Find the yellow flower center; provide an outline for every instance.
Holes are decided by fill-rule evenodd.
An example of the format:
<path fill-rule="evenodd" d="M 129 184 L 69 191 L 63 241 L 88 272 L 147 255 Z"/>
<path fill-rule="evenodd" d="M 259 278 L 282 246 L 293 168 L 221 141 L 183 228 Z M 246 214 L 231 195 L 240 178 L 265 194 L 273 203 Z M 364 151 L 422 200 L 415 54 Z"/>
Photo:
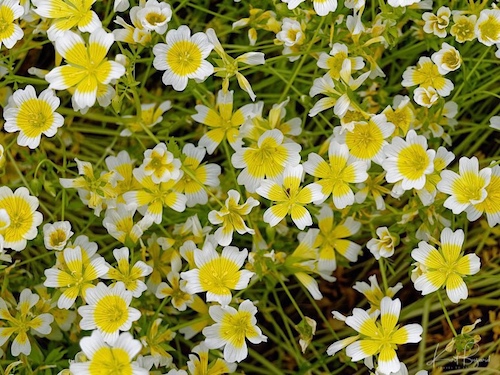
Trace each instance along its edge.
<path fill-rule="evenodd" d="M 6 210 L 10 218 L 10 224 L 3 232 L 4 240 L 10 242 L 16 242 L 23 239 L 27 232 L 31 229 L 33 222 L 33 213 L 27 201 L 18 196 L 11 196 L 0 200 L 0 207 Z"/>
<path fill-rule="evenodd" d="M 425 150 L 421 145 L 417 144 L 413 144 L 401 150 L 398 158 L 397 163 L 398 168 L 401 174 L 406 178 L 410 180 L 416 180 L 424 175 L 426 170 L 430 163 L 429 158 Z"/>
<path fill-rule="evenodd" d="M 167 52 L 166 61 L 173 73 L 179 76 L 186 76 L 195 73 L 200 68 L 202 61 L 202 56 L 201 51 L 198 45 L 188 40 L 182 40 L 174 43 Z"/>
<path fill-rule="evenodd" d="M 147 22 L 151 25 L 155 25 L 160 24 L 166 21 L 166 16 L 160 13 L 148 13 L 145 18 Z"/>
<path fill-rule="evenodd" d="M 355 126 L 352 132 L 346 132 L 346 143 L 348 146 L 352 155 L 365 160 L 373 158 L 380 150 L 383 144 L 383 135 L 379 128 L 370 121 L 368 124 L 358 123 Z"/>
<path fill-rule="evenodd" d="M 239 266 L 231 260 L 226 258 L 221 257 L 212 260 L 203 265 L 199 270 L 199 277 L 200 283 L 203 289 L 204 290 L 212 292 L 216 294 L 226 294 L 228 289 L 234 289 L 240 278 Z"/>
<path fill-rule="evenodd" d="M 95 307 L 94 316 L 95 323 L 98 328 L 107 333 L 112 333 L 118 331 L 121 326 L 128 320 L 128 307 L 124 299 L 120 296 L 112 295 L 108 295 L 99 300 Z"/>
<path fill-rule="evenodd" d="M 238 312 L 234 315 L 226 314 L 223 319 L 221 323 L 221 331 L 220 333 L 223 340 L 228 342 L 237 348 L 241 348 L 243 346 L 245 341 L 245 337 L 249 334 L 253 333 L 254 329 L 251 323 L 251 314 L 246 311 L 241 311 L 243 312 Z"/>
<path fill-rule="evenodd" d="M 12 9 L 9 7 L 1 4 L 0 9 L 0 37 L 8 37 L 12 33 L 10 29 L 14 28 L 13 27 L 14 15 Z"/>
<path fill-rule="evenodd" d="M 52 247 L 54 247 L 58 246 L 65 241 L 67 237 L 66 234 L 63 229 L 58 228 L 53 232 L 50 234 L 49 238 L 49 242 Z"/>
<path fill-rule="evenodd" d="M 32 98 L 25 101 L 20 105 L 17 123 L 21 131 L 25 133 L 27 137 L 32 138 L 39 136 L 43 132 L 49 130 L 53 124 L 54 120 L 53 112 L 51 106 L 46 101 L 35 98 Z"/>
<path fill-rule="evenodd" d="M 89 366 L 89 373 L 92 375 L 132 375 L 133 371 L 130 363 L 131 359 L 126 351 L 120 348 L 116 348 L 102 347 L 95 352 Z"/>
<path fill-rule="evenodd" d="M 479 35 L 481 35 L 483 39 L 491 41 L 496 41 L 499 39 L 500 35 L 500 23 L 494 16 L 490 15 L 489 15 L 487 20 L 481 23 L 478 28 L 479 30 Z"/>
<path fill-rule="evenodd" d="M 467 172 L 455 180 L 452 186 L 452 190 L 457 199 L 458 203 L 468 203 L 473 200 L 479 200 L 482 194 L 482 190 L 484 187 L 485 183 L 484 179 L 480 176 L 471 172 Z"/>

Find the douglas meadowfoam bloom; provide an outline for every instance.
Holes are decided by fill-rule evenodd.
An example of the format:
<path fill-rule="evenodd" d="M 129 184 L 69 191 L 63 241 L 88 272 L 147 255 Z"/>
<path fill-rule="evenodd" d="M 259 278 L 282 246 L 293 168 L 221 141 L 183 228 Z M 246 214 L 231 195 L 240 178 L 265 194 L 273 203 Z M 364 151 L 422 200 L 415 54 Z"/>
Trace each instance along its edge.
<path fill-rule="evenodd" d="M 16 309 L 10 309 L 4 299 L 0 298 L 0 321 L 3 321 L 3 325 L 0 328 L 0 345 L 2 345 L 8 340 L 11 335 L 16 335 L 11 346 L 11 352 L 14 357 L 18 357 L 21 353 L 27 355 L 31 354 L 31 346 L 29 336 L 30 332 L 35 332 L 41 335 L 48 335 L 52 330 L 51 324 L 55 318 L 49 313 L 37 314 L 36 309 L 33 309 L 40 299 L 39 295 L 33 293 L 28 289 L 24 289 L 20 294 L 18 303 Z"/>
<path fill-rule="evenodd" d="M 436 65 L 440 74 L 444 75 L 451 71 L 454 71 L 460 68 L 462 60 L 459 51 L 452 46 L 445 42 L 443 42 L 442 47 L 438 52 L 434 53 L 431 57 L 431 59 Z"/>
<path fill-rule="evenodd" d="M 13 22 L 24 14 L 24 10 L 18 0 L 5 0 L 0 3 L 0 48 L 4 44 L 6 48 L 11 49 L 15 45 L 17 41 L 23 38 L 23 31 L 20 26 Z"/>
<path fill-rule="evenodd" d="M 250 279 L 255 273 L 244 269 L 240 270 L 246 259 L 249 252 L 245 249 L 239 252 L 238 248 L 231 246 L 224 247 L 221 254 L 217 253 L 213 245 L 207 241 L 202 250 L 194 249 L 194 260 L 196 268 L 180 274 L 181 278 L 187 281 L 186 291 L 192 294 L 202 292 L 207 292 L 206 298 L 207 302 L 212 301 L 216 301 L 223 305 L 228 305 L 232 300 L 231 290 L 241 290 L 247 287 Z"/>
<path fill-rule="evenodd" d="M 82 317 L 80 323 L 80 327 L 85 330 L 98 330 L 102 335 L 103 340 L 110 345 L 114 345 L 119 338 L 119 331 L 126 331 L 130 330 L 132 323 L 140 318 L 141 313 L 136 309 L 129 306 L 133 297 L 131 292 L 126 290 L 123 282 L 119 282 L 109 287 L 102 282 L 87 291 L 86 298 L 87 305 L 78 308 L 78 312 Z"/>
<path fill-rule="evenodd" d="M 434 168 L 433 160 L 435 156 L 436 151 L 427 149 L 427 139 L 423 136 L 418 136 L 413 129 L 407 133 L 406 140 L 399 137 L 394 137 L 391 144 L 384 146 L 384 152 L 387 158 L 382 162 L 382 166 L 386 171 L 386 180 L 390 183 L 402 182 L 402 187 L 404 190 L 417 189 L 422 189 L 425 184 L 427 175 L 433 172 Z"/>
<path fill-rule="evenodd" d="M 485 188 L 487 194 L 485 199 L 482 203 L 472 204 L 466 209 L 468 220 L 473 221 L 478 219 L 482 215 L 483 211 L 486 215 L 489 226 L 492 227 L 500 223 L 500 166 L 496 165 L 492 168 L 490 183 Z"/>
<path fill-rule="evenodd" d="M 149 149 L 144 152 L 144 159 L 142 165 L 140 166 L 145 176 L 150 176 L 153 182 L 157 184 L 171 180 L 178 180 L 180 176 L 180 171 L 181 163 L 179 159 L 174 158 L 173 154 L 167 150 L 165 143 L 161 142 L 152 149 Z"/>
<path fill-rule="evenodd" d="M 304 170 L 309 174 L 320 179 L 315 182 L 322 187 L 321 193 L 327 198 L 332 195 L 335 208 L 342 209 L 354 203 L 354 194 L 349 184 L 352 183 L 360 183 L 365 181 L 368 177 L 367 170 L 368 166 L 366 162 L 362 161 L 357 161 L 349 153 L 348 146 L 344 144 L 340 144 L 335 141 L 331 141 L 328 150 L 328 158 L 329 162 L 326 162 L 320 155 L 310 152 L 307 162 L 304 163 Z"/>
<path fill-rule="evenodd" d="M 348 146 L 350 154 L 358 160 L 368 161 L 372 160 L 378 164 L 381 164 L 383 160 L 383 148 L 387 143 L 386 139 L 395 131 L 395 125 L 389 122 L 384 114 L 379 114 L 371 117 L 367 122 L 361 121 L 355 123 L 352 131 L 340 132 L 341 127 L 335 128 L 335 133 L 338 143 L 344 143 Z"/>
<path fill-rule="evenodd" d="M 168 26 L 168 22 L 171 20 L 172 14 L 171 6 L 165 2 L 159 2 L 156 0 L 148 0 L 137 12 L 137 17 L 140 21 L 143 27 L 147 30 L 154 31 L 160 34 L 164 34 L 166 31 Z"/>
<path fill-rule="evenodd" d="M 243 217 L 249 214 L 252 209 L 260 204 L 256 199 L 249 197 L 245 203 L 239 205 L 240 195 L 236 190 L 230 190 L 224 206 L 220 211 L 211 211 L 208 216 L 209 221 L 214 225 L 221 224 L 214 234 L 214 237 L 221 246 L 228 246 L 231 242 L 233 237 L 233 233 L 235 230 L 240 234 L 248 233 L 253 234 L 256 232 L 252 229 L 247 227 L 244 221 Z"/>
<path fill-rule="evenodd" d="M 177 91 L 182 91 L 186 88 L 189 78 L 199 81 L 203 81 L 213 73 L 214 69 L 212 65 L 205 60 L 213 49 L 213 44 L 209 42 L 206 34 L 201 32 L 196 33 L 191 36 L 191 31 L 188 26 L 182 25 L 176 30 L 168 30 L 166 37 L 166 44 L 160 43 L 153 47 L 153 52 L 155 56 L 153 64 L 156 69 L 164 72 L 162 80 L 165 85 L 171 85 Z"/>
<path fill-rule="evenodd" d="M 203 329 L 203 333 L 206 337 L 205 344 L 209 349 L 215 349 L 224 347 L 224 360 L 228 362 L 239 362 L 245 359 L 249 353 L 245 339 L 247 339 L 253 344 L 258 344 L 262 342 L 267 342 L 267 338 L 257 325 L 256 317 L 257 309 L 251 300 L 245 300 L 239 305 L 238 310 L 229 306 L 210 306 L 209 311 L 211 318 L 217 323 Z"/>
<path fill-rule="evenodd" d="M 285 142 L 283 133 L 277 129 L 265 131 L 260 137 L 255 147 L 242 147 L 235 152 L 232 156 L 231 161 L 235 168 L 244 168 L 238 177 L 237 182 L 244 185 L 247 190 L 252 193 L 255 192 L 262 179 L 266 178 L 274 180 L 279 178 L 287 166 L 294 166 L 299 164 L 301 146 L 294 142 Z"/>
<path fill-rule="evenodd" d="M 62 262 L 58 262 L 56 267 L 49 268 L 44 271 L 46 278 L 43 286 L 54 288 L 60 288 L 62 293 L 59 298 L 57 305 L 59 309 L 70 309 L 75 302 L 78 296 L 85 298 L 88 290 L 94 287 L 94 281 L 98 278 L 104 276 L 107 272 L 109 267 L 102 256 L 96 254 L 90 258 L 87 252 L 78 245 L 74 247 L 68 247 L 63 250 L 62 255 Z M 97 251 L 97 244 L 94 249 Z M 79 242 L 83 247 L 83 243 Z M 80 236 L 75 243 L 76 244 Z"/>
<path fill-rule="evenodd" d="M 73 100 L 81 108 L 94 106 L 100 85 L 106 85 L 125 74 L 125 67 L 119 63 L 114 61 L 109 61 L 106 57 L 108 51 L 114 42 L 114 35 L 106 32 L 100 28 L 90 34 L 89 40 L 87 45 L 81 36 L 73 32 L 69 31 L 65 32 L 60 38 L 57 38 L 55 45 L 57 52 L 64 57 L 68 64 L 54 68 L 44 78 L 50 83 L 49 89 L 62 90 L 74 87 Z"/>
<path fill-rule="evenodd" d="M 451 13 L 450 8 L 443 6 L 438 9 L 436 16 L 430 12 L 423 13 L 422 18 L 425 22 L 423 30 L 427 33 L 433 34 L 441 38 L 445 38 L 447 34 L 446 29 L 449 24 Z"/>
<path fill-rule="evenodd" d="M 18 187 L 14 193 L 7 185 L 0 187 L 0 210 L 5 210 L 5 216 L 8 216 L 10 223 L 9 225 L 1 225 L 0 235 L 3 236 L 3 248 L 18 251 L 23 250 L 27 244 L 27 240 L 32 240 L 37 236 L 38 230 L 38 226 L 43 222 L 43 215 L 37 211 L 39 203 L 37 198 L 29 195 L 28 189 L 24 187 Z"/>
<path fill-rule="evenodd" d="M 132 292 L 133 297 L 139 298 L 143 292 L 148 288 L 142 279 L 152 273 L 153 269 L 152 267 L 139 260 L 131 266 L 129 259 L 129 249 L 125 247 L 117 249 L 113 249 L 113 255 L 117 262 L 117 267 L 109 267 L 107 274 L 101 278 L 111 279 L 115 281 L 122 282 L 128 291 Z"/>
<path fill-rule="evenodd" d="M 418 3 L 422 0 L 388 0 L 388 4 L 392 6 L 393 7 L 403 7 L 411 5 L 417 3 Z"/>
<path fill-rule="evenodd" d="M 480 270 L 480 260 L 478 256 L 474 254 L 463 255 L 462 248 L 464 241 L 464 232 L 460 229 L 454 232 L 449 228 L 445 228 L 441 233 L 441 245 L 439 251 L 424 241 L 419 242 L 418 248 L 413 250 L 411 254 L 412 258 L 418 262 L 423 272 L 414 282 L 415 289 L 422 292 L 423 296 L 429 294 L 439 289 L 444 286 L 447 294 L 450 300 L 455 303 L 468 297 L 468 289 L 462 277 L 475 274 Z"/>
<path fill-rule="evenodd" d="M 380 227 L 376 229 L 376 233 L 379 239 L 373 238 L 367 242 L 367 247 L 374 256 L 377 261 L 382 257 L 387 258 L 393 255 L 395 248 L 399 243 L 399 236 L 391 234 L 387 227 Z"/>
<path fill-rule="evenodd" d="M 45 18 L 54 20 L 47 32 L 49 40 L 56 41 L 61 38 L 64 32 L 69 30 L 76 26 L 82 32 L 87 32 L 92 33 L 97 29 L 102 27 L 101 21 L 95 12 L 90 9 L 96 0 L 83 0 L 79 1 L 65 0 L 32 0 L 33 5 L 37 7 L 34 10 L 38 15 Z"/>
<path fill-rule="evenodd" d="M 475 32 L 477 37 L 480 42 L 487 46 L 491 46 L 494 44 L 500 43 L 500 9 L 483 9 L 480 13 L 479 19 L 475 25 Z"/>
<path fill-rule="evenodd" d="M 407 87 L 418 85 L 422 88 L 426 89 L 433 88 L 440 96 L 445 97 L 450 94 L 454 87 L 453 82 L 445 78 L 440 74 L 438 66 L 428 57 L 421 56 L 416 66 L 411 66 L 407 68 L 403 74 L 402 86 Z"/>
<path fill-rule="evenodd" d="M 284 172 L 278 183 L 272 180 L 262 180 L 260 186 L 256 191 L 259 195 L 276 203 L 264 212 L 263 220 L 272 227 L 275 226 L 289 214 L 297 227 L 301 230 L 308 226 L 312 225 L 312 218 L 309 212 L 304 206 L 310 203 L 320 201 L 325 199 L 321 185 L 316 183 L 312 183 L 304 187 L 300 186 L 304 174 L 302 165 L 298 165 L 293 167 L 287 167 Z"/>
<path fill-rule="evenodd" d="M 453 14 L 453 25 L 450 30 L 450 34 L 455 37 L 455 40 L 460 43 L 476 39 L 475 26 L 477 19 L 477 15 L 471 15 L 469 16 L 461 14 Z"/>
<path fill-rule="evenodd" d="M 140 352 L 142 346 L 139 340 L 135 340 L 129 332 L 121 333 L 113 345 L 106 344 L 103 336 L 98 330 L 94 330 L 91 335 L 81 339 L 80 344 L 86 360 L 82 362 L 71 362 L 69 370 L 73 374 L 86 375 L 107 374 L 148 375 L 149 371 L 139 366 L 136 362 L 132 363 L 133 358 Z"/>
<path fill-rule="evenodd" d="M 221 167 L 213 163 L 210 164 L 202 163 L 207 151 L 204 147 L 196 147 L 192 144 L 186 143 L 181 151 L 184 157 L 182 164 L 182 168 L 186 171 L 174 186 L 174 190 L 183 194 L 186 198 L 186 207 L 192 207 L 198 204 L 206 204 L 208 200 L 207 186 L 216 187 L 220 185 L 219 176 L 221 173 Z"/>
<path fill-rule="evenodd" d="M 421 341 L 422 327 L 418 324 L 409 324 L 401 327 L 397 324 L 401 309 L 401 301 L 398 299 L 393 300 L 386 296 L 380 301 L 380 321 L 375 317 L 369 315 L 368 312 L 358 308 L 353 308 L 353 314 L 345 319 L 346 324 L 357 331 L 359 335 L 338 341 L 332 344 L 327 350 L 328 355 L 333 355 L 338 351 L 347 346 L 346 353 L 351 359 L 354 362 L 373 356 L 377 356 L 377 369 L 380 373 L 385 374 L 395 373 L 400 370 L 401 364 L 397 356 L 396 351 L 399 345 L 410 343 L 417 343 Z"/>
<path fill-rule="evenodd" d="M 65 248 L 66 244 L 70 237 L 75 233 L 71 231 L 71 223 L 68 221 L 59 221 L 52 224 L 46 224 L 43 226 L 44 242 L 45 247 L 49 250 L 62 250 Z"/>
<path fill-rule="evenodd" d="M 17 141 L 18 145 L 27 147 L 34 149 L 39 146 L 42 134 L 48 137 L 53 137 L 56 133 L 58 128 L 62 126 L 64 122 L 63 117 L 55 111 L 59 106 L 60 102 L 59 98 L 55 95 L 53 90 L 49 89 L 42 91 L 38 97 L 33 86 L 29 85 L 24 89 L 20 89 L 15 91 L 9 100 L 9 104 L 5 108 L 3 115 L 5 120 L 4 129 L 8 132 L 20 132 Z"/>
<path fill-rule="evenodd" d="M 478 204 L 484 201 L 487 196 L 486 186 L 490 183 L 492 168 L 485 168 L 479 171 L 479 163 L 476 157 L 469 158 L 463 157 L 459 159 L 459 174 L 448 170 L 441 171 L 441 180 L 437 185 L 437 189 L 442 192 L 450 195 L 442 205 L 451 210 L 456 215 L 466 210 L 469 206 Z"/>

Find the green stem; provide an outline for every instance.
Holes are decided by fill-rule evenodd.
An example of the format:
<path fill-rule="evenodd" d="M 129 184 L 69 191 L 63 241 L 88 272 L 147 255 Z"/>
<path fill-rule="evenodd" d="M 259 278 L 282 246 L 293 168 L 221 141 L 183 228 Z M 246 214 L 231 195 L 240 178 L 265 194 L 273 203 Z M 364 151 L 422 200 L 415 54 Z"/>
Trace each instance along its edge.
<path fill-rule="evenodd" d="M 458 335 L 453 325 L 446 308 L 441 294 L 441 290 L 438 290 L 437 293 L 439 299 L 443 312 L 451 330 L 452 331 L 454 336 L 457 337 Z"/>

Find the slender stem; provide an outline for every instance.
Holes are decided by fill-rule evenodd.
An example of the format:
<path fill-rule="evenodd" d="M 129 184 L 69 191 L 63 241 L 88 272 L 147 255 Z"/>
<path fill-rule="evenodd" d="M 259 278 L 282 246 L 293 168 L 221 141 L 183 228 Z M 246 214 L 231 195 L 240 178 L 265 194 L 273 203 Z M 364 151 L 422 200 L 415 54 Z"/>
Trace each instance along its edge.
<path fill-rule="evenodd" d="M 437 293 L 442 309 L 449 326 L 455 337 L 459 336 L 458 335 L 453 325 L 446 308 L 441 294 L 441 290 L 438 290 Z"/>

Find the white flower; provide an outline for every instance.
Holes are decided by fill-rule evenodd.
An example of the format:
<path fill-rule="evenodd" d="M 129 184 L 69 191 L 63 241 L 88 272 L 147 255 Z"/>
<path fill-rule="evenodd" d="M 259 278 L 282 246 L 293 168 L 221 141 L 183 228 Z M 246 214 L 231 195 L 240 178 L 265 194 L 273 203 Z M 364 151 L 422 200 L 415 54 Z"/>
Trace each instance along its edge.
<path fill-rule="evenodd" d="M 62 126 L 64 122 L 64 118 L 58 113 L 54 111 L 59 107 L 60 101 L 52 89 L 43 90 L 38 97 L 33 86 L 29 85 L 22 89 L 16 90 L 10 99 L 8 104 L 5 108 L 3 115 L 6 121 L 3 128 L 8 132 L 20 131 L 17 141 L 18 145 L 27 147 L 34 149 L 39 146 L 42 134 L 48 137 L 53 137 L 56 133 L 58 128 Z"/>
<path fill-rule="evenodd" d="M 257 322 L 255 316 L 258 310 L 250 300 L 246 300 L 242 302 L 237 310 L 229 306 L 210 306 L 209 311 L 211 318 L 217 323 L 203 329 L 203 333 L 206 337 L 205 344 L 210 349 L 216 349 L 224 346 L 224 360 L 228 362 L 239 362 L 243 360 L 247 357 L 248 353 L 247 345 L 245 339 L 248 339 L 251 343 L 256 344 L 267 341 L 267 337 L 263 335 L 261 330 L 256 324 Z"/>
<path fill-rule="evenodd" d="M 372 239 L 367 243 L 367 247 L 371 252 L 374 256 L 377 261 L 381 257 L 388 258 L 394 254 L 395 247 L 399 243 L 399 239 L 396 235 L 391 234 L 387 227 L 379 227 L 376 231 L 377 235 L 380 239 Z"/>
<path fill-rule="evenodd" d="M 443 41 L 441 50 L 435 53 L 431 56 L 431 60 L 437 65 L 439 73 L 444 75 L 451 71 L 454 71 L 460 68 L 462 60 L 459 51 L 452 46 Z"/>
<path fill-rule="evenodd" d="M 62 221 L 58 222 L 54 222 L 53 224 L 45 224 L 43 227 L 44 241 L 45 247 L 49 250 L 62 250 L 65 248 L 66 244 L 70 237 L 74 234 L 71 230 L 71 223 L 68 221 Z"/>
<path fill-rule="evenodd" d="M 80 323 L 80 327 L 84 330 L 96 330 L 100 332 L 104 341 L 112 346 L 119 341 L 119 331 L 126 331 L 130 330 L 132 323 L 140 318 L 141 313 L 136 309 L 129 306 L 133 297 L 132 292 L 126 290 L 123 282 L 119 282 L 110 287 L 101 282 L 94 287 L 88 290 L 85 297 L 87 304 L 78 308 L 78 312 L 82 317 Z"/>
<path fill-rule="evenodd" d="M 145 3 L 144 7 L 139 9 L 137 13 L 137 17 L 143 26 L 146 30 L 155 31 L 159 34 L 163 34 L 167 31 L 168 23 L 172 17 L 172 12 L 171 7 L 168 3 L 164 2 L 159 2 L 156 0 L 149 0 Z"/>
<path fill-rule="evenodd" d="M 183 91 L 186 87 L 189 79 L 195 79 L 198 81 L 203 81 L 214 72 L 214 67 L 205 60 L 212 50 L 214 46 L 208 39 L 206 33 L 198 32 L 191 36 L 191 31 L 188 26 L 182 25 L 176 30 L 168 30 L 166 37 L 166 44 L 160 43 L 153 47 L 153 52 L 155 56 L 153 64 L 156 69 L 165 71 L 161 79 L 166 86 L 171 85 L 177 91 Z"/>

